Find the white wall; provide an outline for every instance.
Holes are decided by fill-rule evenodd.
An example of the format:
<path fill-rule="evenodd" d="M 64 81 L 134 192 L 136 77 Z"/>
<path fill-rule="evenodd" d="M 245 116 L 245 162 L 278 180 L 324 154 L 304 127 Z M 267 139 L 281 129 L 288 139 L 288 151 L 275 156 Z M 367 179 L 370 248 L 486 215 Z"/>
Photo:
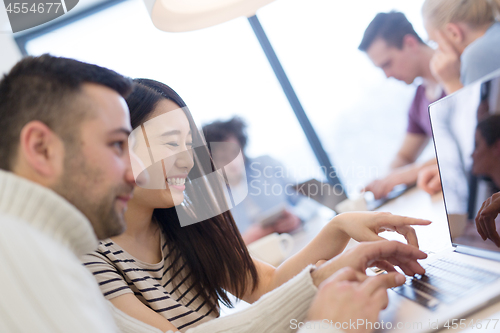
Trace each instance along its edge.
<path fill-rule="evenodd" d="M 21 54 L 11 34 L 2 33 L 0 36 L 0 74 L 3 74 L 9 71 L 12 66 L 19 60 L 21 59 Z"/>
<path fill-rule="evenodd" d="M 3 5 L 0 5 L 0 74 L 6 73 L 17 61 L 21 59 L 21 54 L 15 42 L 13 37 L 5 8 Z"/>

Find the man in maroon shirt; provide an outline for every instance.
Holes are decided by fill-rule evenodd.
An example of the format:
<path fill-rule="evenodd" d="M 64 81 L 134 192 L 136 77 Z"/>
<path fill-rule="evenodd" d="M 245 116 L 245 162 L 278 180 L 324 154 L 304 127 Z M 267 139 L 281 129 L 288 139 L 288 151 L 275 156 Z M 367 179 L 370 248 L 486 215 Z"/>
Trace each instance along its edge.
<path fill-rule="evenodd" d="M 381 13 L 377 14 L 365 31 L 359 50 L 366 52 L 374 65 L 382 69 L 388 78 L 392 77 L 411 85 L 417 77 L 423 78 L 423 83 L 419 85 L 409 111 L 407 133 L 399 150 L 391 164 L 392 171 L 385 177 L 374 181 L 366 186 L 366 190 L 373 192 L 376 199 L 385 197 L 398 184 L 412 185 L 416 183 L 420 172 L 419 186 L 431 194 L 440 191 L 441 187 L 435 158 L 424 163 L 415 162 L 428 143 L 432 135 L 428 111 L 429 104 L 445 96 L 443 90 L 431 73 L 429 64 L 434 52 L 417 34 L 403 13 L 393 11 L 388 13 Z"/>

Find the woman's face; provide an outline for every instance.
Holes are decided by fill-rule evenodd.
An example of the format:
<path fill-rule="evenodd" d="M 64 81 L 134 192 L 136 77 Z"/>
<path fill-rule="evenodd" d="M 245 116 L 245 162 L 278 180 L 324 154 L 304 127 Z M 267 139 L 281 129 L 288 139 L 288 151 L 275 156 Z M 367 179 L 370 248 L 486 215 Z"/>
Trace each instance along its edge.
<path fill-rule="evenodd" d="M 192 135 L 190 125 L 185 113 L 176 103 L 166 99 L 160 101 L 153 112 L 139 129 L 138 136 L 147 138 L 137 140 L 133 150 L 148 168 L 149 180 L 148 185 L 141 187 L 137 186 L 134 191 L 134 195 L 131 204 L 138 204 L 152 208 L 169 208 L 181 204 L 184 200 L 185 182 L 189 172 L 193 168 Z"/>
<path fill-rule="evenodd" d="M 488 146 L 486 141 L 482 135 L 479 130 L 476 130 L 475 137 L 475 148 L 472 154 L 473 161 L 472 172 L 474 175 L 483 176 L 491 176 L 492 168 L 492 162 L 494 170 L 494 162 L 495 164 L 493 148 Z"/>

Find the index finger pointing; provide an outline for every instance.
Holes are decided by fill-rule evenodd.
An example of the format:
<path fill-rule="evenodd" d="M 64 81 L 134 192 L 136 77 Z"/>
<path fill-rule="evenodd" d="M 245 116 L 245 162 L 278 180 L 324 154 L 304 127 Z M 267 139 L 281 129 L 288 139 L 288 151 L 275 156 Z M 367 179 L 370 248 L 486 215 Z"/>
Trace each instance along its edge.
<path fill-rule="evenodd" d="M 396 226 L 413 225 L 428 225 L 432 223 L 431 221 L 422 219 L 403 216 L 395 215 L 390 215 L 387 217 L 387 221 L 392 225 Z"/>

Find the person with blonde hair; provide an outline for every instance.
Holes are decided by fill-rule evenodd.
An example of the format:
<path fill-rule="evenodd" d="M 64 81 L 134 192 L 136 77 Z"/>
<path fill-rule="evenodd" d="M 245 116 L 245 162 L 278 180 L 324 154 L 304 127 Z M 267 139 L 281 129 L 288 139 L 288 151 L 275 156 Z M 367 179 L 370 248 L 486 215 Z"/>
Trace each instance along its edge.
<path fill-rule="evenodd" d="M 452 93 L 461 88 L 500 68 L 500 0 L 426 0 L 423 5 L 422 12 L 424 23 L 430 39 L 436 42 L 439 46 L 431 62 L 431 69 L 436 77 L 442 84 L 448 94 Z"/>

